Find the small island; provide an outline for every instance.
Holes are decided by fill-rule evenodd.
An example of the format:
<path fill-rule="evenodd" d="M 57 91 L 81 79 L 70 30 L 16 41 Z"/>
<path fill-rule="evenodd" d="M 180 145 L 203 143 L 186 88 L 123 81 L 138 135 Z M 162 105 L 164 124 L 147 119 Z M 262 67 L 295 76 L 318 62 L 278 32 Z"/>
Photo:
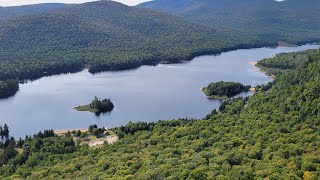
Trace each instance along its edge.
<path fill-rule="evenodd" d="M 229 82 L 219 81 L 221 82 L 211 83 L 206 87 L 202 88 L 202 91 L 206 94 L 207 98 L 212 99 L 220 99 L 222 100 L 227 99 L 236 95 L 242 92 L 247 91 L 252 87 L 250 85 L 246 86 L 240 83 L 233 82 Z"/>
<path fill-rule="evenodd" d="M 105 99 L 101 100 L 96 97 L 94 97 L 94 98 L 90 104 L 76 107 L 73 109 L 76 109 L 78 111 L 87 111 L 92 112 L 98 115 L 100 115 L 102 113 L 108 112 L 113 110 L 114 106 L 110 99 Z"/>

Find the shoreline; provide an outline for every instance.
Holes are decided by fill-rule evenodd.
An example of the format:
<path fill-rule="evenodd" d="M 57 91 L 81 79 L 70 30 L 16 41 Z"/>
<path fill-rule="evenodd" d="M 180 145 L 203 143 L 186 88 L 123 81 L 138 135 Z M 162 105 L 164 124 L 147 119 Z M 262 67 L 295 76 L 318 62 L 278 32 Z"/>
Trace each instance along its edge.
<path fill-rule="evenodd" d="M 264 71 L 260 68 L 256 66 L 258 62 L 259 61 L 254 62 L 252 61 L 247 63 L 250 63 L 248 64 L 254 65 L 258 68 L 259 68 L 260 71 L 272 79 L 273 82 L 274 78 L 275 77 L 270 76 L 267 74 L 266 73 L 265 71 Z M 60 130 L 56 130 L 54 131 L 58 133 L 65 132 L 65 133 L 69 130 L 62 130 L 64 129 Z M 218 99 L 216 98 L 211 98 L 214 99 Z"/>
<path fill-rule="evenodd" d="M 69 130 L 71 132 L 72 131 L 76 131 L 80 130 L 82 132 L 86 132 L 89 130 L 87 129 L 83 129 L 79 128 L 81 129 L 61 129 L 53 130 L 55 134 L 60 135 L 66 134 Z"/>
<path fill-rule="evenodd" d="M 258 66 L 258 62 L 262 60 L 257 60 L 259 61 L 251 61 L 247 63 L 259 69 L 259 73 L 260 72 L 264 74 L 270 78 L 274 81 L 276 77 L 276 76 L 272 74 L 268 74 L 267 71 L 263 69 L 263 68 Z"/>
<path fill-rule="evenodd" d="M 249 46 L 243 45 L 239 45 L 235 47 L 222 49 L 219 51 L 213 51 L 199 52 L 195 52 L 192 54 L 186 55 L 186 57 L 181 59 L 185 59 L 183 60 L 163 60 L 155 61 L 152 65 L 157 65 L 162 64 L 161 61 L 165 64 L 175 64 L 186 63 L 192 61 L 194 58 L 202 56 L 218 55 L 224 53 L 240 50 L 256 49 L 261 48 L 268 48 L 289 47 L 294 47 L 292 46 L 284 46 L 279 44 L 279 41 L 277 45 L 259 45 L 254 46 L 256 45 Z M 84 70 L 88 70 L 89 73 L 93 74 L 97 74 L 102 72 L 123 71 L 139 68 L 144 65 L 149 65 L 151 64 L 145 63 L 144 63 L 137 66 L 134 66 L 126 68 L 114 70 L 112 68 L 110 69 L 101 70 L 90 72 L 90 69 L 87 68 L 91 67 L 87 64 L 84 64 L 82 68 L 76 70 L 64 71 L 59 72 L 50 74 L 45 74 L 41 76 L 32 79 L 32 81 L 35 81 L 44 77 L 48 77 L 57 75 L 66 74 L 71 74 L 80 72 Z M 296 47 L 307 45 L 320 45 L 320 42 L 310 42 L 306 41 L 302 43 L 293 44 L 295 48 Z M 12 97 L 18 93 L 18 91 L 13 95 L 5 98 L 9 98 Z M 26 80 L 19 79 L 19 81 L 24 82 L 28 79 L 24 79 Z M 0 96 L 0 100 L 2 99 Z"/>
<path fill-rule="evenodd" d="M 96 109 L 91 108 L 90 105 L 91 104 L 86 104 L 88 105 L 77 106 L 73 108 L 75 110 L 81 112 L 87 112 L 98 113 L 98 110 Z"/>
<path fill-rule="evenodd" d="M 252 61 L 248 62 L 248 64 L 256 66 L 258 63 L 258 61 Z"/>
<path fill-rule="evenodd" d="M 203 87 L 199 89 L 204 93 L 207 98 L 207 99 L 218 100 L 225 100 L 229 98 L 226 96 L 214 96 L 216 95 L 212 96 L 207 96 L 206 93 L 206 87 Z"/>

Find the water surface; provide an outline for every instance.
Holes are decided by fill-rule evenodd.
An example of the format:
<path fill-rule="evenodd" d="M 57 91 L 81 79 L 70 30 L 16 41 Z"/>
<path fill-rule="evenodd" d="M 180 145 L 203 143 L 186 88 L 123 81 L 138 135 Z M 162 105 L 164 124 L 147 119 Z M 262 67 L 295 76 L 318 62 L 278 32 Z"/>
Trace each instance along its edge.
<path fill-rule="evenodd" d="M 109 128 L 127 124 L 130 121 L 147 121 L 168 120 L 181 117 L 196 118 L 201 118 L 214 109 L 219 107 L 221 101 L 215 100 L 208 100 L 200 90 L 201 87 L 207 86 L 210 82 L 222 81 L 234 81 L 253 86 L 266 83 L 272 80 L 261 72 L 249 62 L 271 57 L 277 53 L 319 48 L 319 45 L 305 45 L 296 47 L 260 48 L 254 49 L 230 51 L 220 55 L 200 56 L 187 63 L 152 66 L 143 66 L 133 70 L 114 72 L 108 72 L 92 75 L 86 70 L 73 74 L 68 74 L 45 77 L 35 81 L 20 85 L 20 90 L 15 96 L 7 99 L 0 100 L 0 124 L 8 123 L 11 135 L 17 137 L 47 129 L 71 129 L 86 128 L 93 123 Z M 115 106 L 114 110 L 110 113 L 96 117 L 93 113 L 76 111 L 72 108 L 79 105 L 88 104 L 95 96 L 102 98 L 111 98 Z"/>

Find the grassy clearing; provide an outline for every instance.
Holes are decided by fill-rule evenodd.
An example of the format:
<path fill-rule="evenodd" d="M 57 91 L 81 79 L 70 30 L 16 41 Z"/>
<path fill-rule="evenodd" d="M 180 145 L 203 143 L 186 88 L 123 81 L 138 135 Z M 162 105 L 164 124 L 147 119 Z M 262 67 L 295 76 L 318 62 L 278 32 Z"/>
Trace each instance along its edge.
<path fill-rule="evenodd" d="M 88 105 L 78 106 L 74 108 L 75 110 L 80 111 L 86 111 L 96 113 L 98 112 L 98 110 L 91 107 L 89 103 Z"/>

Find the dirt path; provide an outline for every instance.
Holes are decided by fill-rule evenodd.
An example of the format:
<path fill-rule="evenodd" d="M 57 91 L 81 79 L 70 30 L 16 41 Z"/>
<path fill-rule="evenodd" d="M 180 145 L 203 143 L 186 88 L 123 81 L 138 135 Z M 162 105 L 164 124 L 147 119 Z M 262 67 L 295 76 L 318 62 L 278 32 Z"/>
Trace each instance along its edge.
<path fill-rule="evenodd" d="M 110 135 L 112 136 L 107 136 L 103 138 L 100 138 L 96 140 L 91 141 L 87 144 L 91 147 L 94 147 L 99 145 L 103 145 L 106 141 L 108 144 L 112 144 L 115 143 L 118 139 L 118 137 L 114 135 Z"/>

